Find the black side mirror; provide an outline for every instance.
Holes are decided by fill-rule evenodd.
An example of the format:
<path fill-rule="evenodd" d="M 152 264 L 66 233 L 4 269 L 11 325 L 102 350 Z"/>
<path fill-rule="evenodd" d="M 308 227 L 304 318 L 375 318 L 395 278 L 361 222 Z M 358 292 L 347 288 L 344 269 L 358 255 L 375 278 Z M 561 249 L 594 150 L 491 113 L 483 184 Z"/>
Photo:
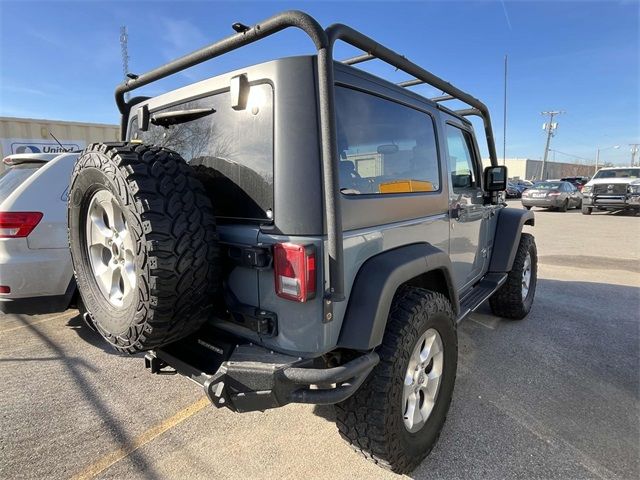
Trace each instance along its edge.
<path fill-rule="evenodd" d="M 501 166 L 490 166 L 485 168 L 484 173 L 484 180 L 485 190 L 489 192 L 504 191 L 507 186 L 507 167 L 503 165 Z"/>

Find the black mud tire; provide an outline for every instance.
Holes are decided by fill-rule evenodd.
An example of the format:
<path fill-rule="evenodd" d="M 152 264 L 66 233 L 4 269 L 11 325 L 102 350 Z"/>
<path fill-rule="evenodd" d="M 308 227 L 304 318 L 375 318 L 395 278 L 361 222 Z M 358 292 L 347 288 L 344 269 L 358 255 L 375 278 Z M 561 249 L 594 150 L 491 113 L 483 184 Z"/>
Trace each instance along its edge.
<path fill-rule="evenodd" d="M 210 200 L 189 166 L 178 154 L 168 149 L 135 143 L 105 143 L 89 145 L 81 154 L 74 168 L 69 193 L 68 217 L 70 250 L 76 279 L 82 300 L 97 330 L 116 350 L 130 354 L 159 347 L 175 341 L 196 331 L 209 316 L 213 299 L 220 290 L 220 263 L 215 220 Z M 113 194 L 122 211 L 135 246 L 135 287 L 124 304 L 116 307 L 102 294 L 94 276 L 87 250 L 86 226 L 88 205 L 93 195 L 99 190 L 106 190 Z"/>
<path fill-rule="evenodd" d="M 336 421 L 340 434 L 357 452 L 382 467 L 397 473 L 410 473 L 430 452 L 437 441 L 444 424 L 453 393 L 457 367 L 457 338 L 455 318 L 450 302 L 442 294 L 418 288 L 405 286 L 400 288 L 395 297 L 390 312 L 383 342 L 378 350 L 380 361 L 363 385 L 352 397 L 336 405 Z M 404 424 L 402 399 L 403 385 L 409 359 L 418 340 L 428 328 L 435 328 L 441 336 L 444 350 L 444 365 L 440 387 L 433 410 L 423 427 L 415 433 L 409 433 Z"/>
<path fill-rule="evenodd" d="M 534 238 L 531 234 L 522 233 L 517 251 L 512 268 L 508 275 L 506 282 L 501 286 L 499 290 L 490 297 L 490 305 L 493 313 L 497 316 L 508 319 L 517 320 L 523 319 L 530 311 L 534 300 L 537 281 L 537 251 Z M 524 299 L 522 297 L 522 277 L 523 269 L 527 253 L 530 253 L 531 263 L 531 279 L 528 293 Z"/>
<path fill-rule="evenodd" d="M 582 205 L 581 210 L 582 214 L 585 215 L 591 215 L 593 208 Z"/>
<path fill-rule="evenodd" d="M 531 210 L 532 206 L 525 206 L 523 207 L 527 210 Z"/>

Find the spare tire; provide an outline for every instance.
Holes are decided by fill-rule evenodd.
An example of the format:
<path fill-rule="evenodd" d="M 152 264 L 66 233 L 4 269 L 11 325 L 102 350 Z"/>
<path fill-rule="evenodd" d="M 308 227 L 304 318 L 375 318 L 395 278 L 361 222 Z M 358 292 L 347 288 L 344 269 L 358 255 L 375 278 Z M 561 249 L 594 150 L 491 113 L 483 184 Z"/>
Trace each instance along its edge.
<path fill-rule="evenodd" d="M 69 193 L 68 218 L 70 251 L 79 292 L 97 330 L 117 350 L 128 353 L 152 349 L 175 341 L 196 331 L 209 316 L 214 298 L 220 290 L 220 263 L 215 221 L 211 202 L 192 170 L 178 154 L 168 149 L 135 143 L 105 143 L 91 145 L 82 152 L 74 168 Z"/>

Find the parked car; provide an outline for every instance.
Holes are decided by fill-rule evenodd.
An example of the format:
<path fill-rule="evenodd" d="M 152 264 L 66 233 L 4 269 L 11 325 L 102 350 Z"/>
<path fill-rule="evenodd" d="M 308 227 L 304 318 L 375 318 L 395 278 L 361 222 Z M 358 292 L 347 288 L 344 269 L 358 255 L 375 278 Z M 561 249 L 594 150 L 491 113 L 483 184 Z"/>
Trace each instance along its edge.
<path fill-rule="evenodd" d="M 594 210 L 628 210 L 640 214 L 640 167 L 609 167 L 600 169 L 588 183 L 584 186 L 582 191 L 584 198 L 582 209 L 582 214 L 589 215 Z"/>
<path fill-rule="evenodd" d="M 2 162 L 9 168 L 0 175 L 0 312 L 7 313 L 34 314 L 63 311 L 75 302 L 76 288 L 68 246 L 67 233 L 67 194 L 71 172 L 78 153 L 60 154 L 17 154 L 6 157 Z"/>
<path fill-rule="evenodd" d="M 201 384 L 212 404 L 238 412 L 259 411 L 292 403 L 336 404 L 336 420 L 343 438 L 366 457 L 395 472 L 408 473 L 431 451 L 443 426 L 453 392 L 457 366 L 457 324 L 487 299 L 496 316 L 522 320 L 531 309 L 536 287 L 537 256 L 534 238 L 522 228 L 535 222 L 532 212 L 504 207 L 500 194 L 506 188 L 507 168 L 498 164 L 488 108 L 480 101 L 346 25 L 335 24 L 325 30 L 308 14 L 289 10 L 250 27 L 235 23 L 238 33 L 119 85 L 115 97 L 121 113 L 122 143 L 92 145 L 83 151 L 72 172 L 68 217 L 70 250 L 80 293 L 98 332 L 119 352 L 147 351 L 145 365 L 154 373 L 178 372 Z M 289 28 L 303 29 L 314 41 L 315 55 L 282 58 L 227 73 L 154 97 L 124 96 L 129 92 Z M 332 47 L 340 39 L 472 107 L 456 111 L 439 107 L 437 99 L 430 99 L 353 66 L 356 61 L 334 62 Z M 484 169 L 469 114 L 481 116 L 492 164 Z"/>
<path fill-rule="evenodd" d="M 589 177 L 581 176 L 575 176 L 571 177 L 566 177 L 559 179 L 562 181 L 567 181 L 574 185 L 579 191 L 582 191 L 584 185 L 589 181 Z"/>
<path fill-rule="evenodd" d="M 582 195 L 576 187 L 570 183 L 565 181 L 543 181 L 537 183 L 532 187 L 523 193 L 521 201 L 523 206 L 528 210 L 535 206 L 536 207 L 551 208 L 566 211 L 571 208 L 580 208 L 582 204 Z"/>
<path fill-rule="evenodd" d="M 508 181 L 507 186 L 505 191 L 506 193 L 506 197 L 509 198 L 519 198 L 520 196 L 520 192 L 516 186 L 516 185 Z"/>
<path fill-rule="evenodd" d="M 527 180 L 517 179 L 515 179 L 510 181 L 515 187 L 517 189 L 518 193 L 518 198 L 520 198 L 523 192 L 532 186 L 533 186 L 533 183 Z"/>

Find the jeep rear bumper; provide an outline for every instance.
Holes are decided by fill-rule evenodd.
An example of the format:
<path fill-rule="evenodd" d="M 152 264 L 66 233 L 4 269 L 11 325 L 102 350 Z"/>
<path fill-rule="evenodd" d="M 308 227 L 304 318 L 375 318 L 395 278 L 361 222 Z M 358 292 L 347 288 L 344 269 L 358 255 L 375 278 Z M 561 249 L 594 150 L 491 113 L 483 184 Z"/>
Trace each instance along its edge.
<path fill-rule="evenodd" d="M 360 386 L 380 360 L 376 352 L 362 354 L 341 365 L 331 368 L 322 368 L 324 362 L 318 359 L 304 359 L 275 352 L 251 343 L 235 344 L 235 338 L 209 330 L 190 337 L 184 340 L 150 352 L 145 357 L 145 367 L 158 374 L 182 374 L 202 386 L 211 402 L 217 407 L 226 407 L 238 412 L 260 411 L 285 405 L 289 403 L 334 404 L 349 398 Z"/>

